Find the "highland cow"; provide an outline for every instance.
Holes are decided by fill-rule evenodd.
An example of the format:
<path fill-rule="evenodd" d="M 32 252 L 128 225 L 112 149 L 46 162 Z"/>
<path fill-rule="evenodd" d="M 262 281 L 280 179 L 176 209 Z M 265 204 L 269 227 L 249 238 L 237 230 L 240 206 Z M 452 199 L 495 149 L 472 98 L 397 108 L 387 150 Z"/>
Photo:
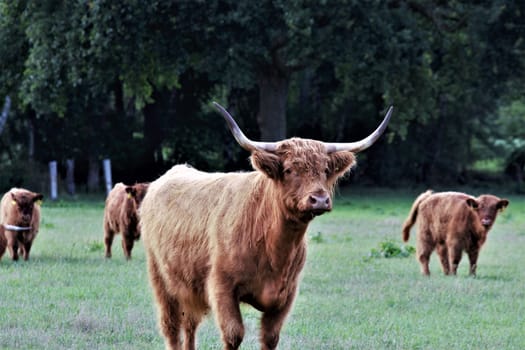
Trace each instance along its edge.
<path fill-rule="evenodd" d="M 105 258 L 111 258 L 112 254 L 111 249 L 112 244 L 115 234 L 122 233 L 122 249 L 127 260 L 131 259 L 131 252 L 135 241 L 140 238 L 140 226 L 138 209 L 146 193 L 148 187 L 148 183 L 141 183 L 131 186 L 127 186 L 122 183 L 117 183 L 107 196 L 104 214 L 104 221 L 103 226 L 104 230 Z"/>
<path fill-rule="evenodd" d="M 456 275 L 463 251 L 467 253 L 470 263 L 470 274 L 475 276 L 479 253 L 487 238 L 488 233 L 495 221 L 497 214 L 509 205 L 509 201 L 492 195 L 482 195 L 476 198 L 466 194 L 457 192 L 450 192 L 434 193 L 429 190 L 418 197 L 414 202 L 408 217 L 403 225 L 402 236 L 404 242 L 408 241 L 411 227 L 418 221 L 418 228 L 416 254 L 421 266 L 421 274 L 430 275 L 429 262 L 431 253 L 436 249 L 441 261 L 442 269 L 445 275 Z"/>
<path fill-rule="evenodd" d="M 17 188 L 13 188 L 3 195 L 0 205 L 0 259 L 5 252 L 6 248 L 8 249 L 11 257 L 14 261 L 18 260 L 20 254 L 27 261 L 30 255 L 30 251 L 34 240 L 38 233 L 40 221 L 40 202 L 43 198 L 42 194 L 29 191 L 25 189 Z"/>
<path fill-rule="evenodd" d="M 227 111 L 216 104 L 237 141 L 243 148 L 251 152 L 251 162 L 256 171 L 244 173 L 205 173 L 184 165 L 176 165 L 151 184 L 140 209 L 142 228 L 150 278 L 159 314 L 159 326 L 165 338 L 166 349 L 181 349 L 181 331 L 184 339 L 184 349 L 194 349 L 197 328 L 202 318 L 212 309 L 221 332 L 224 349 L 238 349 L 245 333 L 239 303 L 244 302 L 262 312 L 260 340 L 262 349 L 275 349 L 278 343 L 281 328 L 296 296 L 300 274 L 306 259 L 306 229 L 312 219 L 332 209 L 332 192 L 337 180 L 355 164 L 354 154 L 371 146 L 384 131 L 391 116 L 391 108 L 377 130 L 364 140 L 352 143 L 331 143 L 295 138 L 273 143 L 255 142 L 247 139 Z"/>

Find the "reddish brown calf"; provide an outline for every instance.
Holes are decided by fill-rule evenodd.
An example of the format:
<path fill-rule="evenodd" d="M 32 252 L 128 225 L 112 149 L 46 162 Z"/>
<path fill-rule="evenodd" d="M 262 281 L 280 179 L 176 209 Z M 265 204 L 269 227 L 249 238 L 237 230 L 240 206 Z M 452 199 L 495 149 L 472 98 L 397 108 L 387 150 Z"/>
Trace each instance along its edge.
<path fill-rule="evenodd" d="M 106 258 L 112 258 L 111 247 L 115 234 L 122 233 L 122 246 L 126 259 L 131 259 L 131 253 L 135 240 L 140 239 L 140 229 L 138 209 L 146 193 L 148 187 L 148 183 L 141 183 L 131 186 L 127 186 L 122 183 L 117 183 L 110 192 L 106 200 L 104 215 L 104 232 L 105 254 Z"/>
<path fill-rule="evenodd" d="M 436 249 L 439 256 L 444 274 L 449 275 L 455 275 L 464 250 L 468 254 L 470 265 L 470 274 L 475 276 L 479 252 L 486 240 L 489 231 L 495 221 L 497 214 L 509 205 L 509 201 L 492 195 L 482 195 L 476 198 L 463 193 L 455 192 L 434 193 L 429 190 L 418 197 L 413 204 L 409 215 L 403 226 L 402 232 L 404 242 L 408 241 L 410 230 L 417 218 L 419 224 L 417 240 L 417 256 L 421 265 L 422 274 L 429 275 L 429 262 L 432 251 Z"/>
<path fill-rule="evenodd" d="M 5 193 L 0 204 L 0 259 L 8 248 L 11 258 L 16 261 L 18 259 L 21 254 L 24 260 L 28 260 L 33 242 L 39 230 L 40 216 L 40 207 L 38 202 L 43 199 L 43 194 L 32 192 L 25 189 L 16 188 L 12 188 L 9 192 Z"/>

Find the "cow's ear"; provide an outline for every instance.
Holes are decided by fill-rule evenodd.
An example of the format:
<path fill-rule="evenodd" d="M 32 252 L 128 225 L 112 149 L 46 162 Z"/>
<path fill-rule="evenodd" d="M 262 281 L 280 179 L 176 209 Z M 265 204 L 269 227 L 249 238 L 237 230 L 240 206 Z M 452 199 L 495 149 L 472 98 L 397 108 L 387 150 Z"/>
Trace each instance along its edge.
<path fill-rule="evenodd" d="M 251 162 L 253 167 L 258 170 L 262 172 L 272 179 L 278 179 L 282 178 L 282 164 L 279 157 L 273 153 L 262 151 L 257 151 L 257 150 L 252 153 L 251 158 Z"/>
<path fill-rule="evenodd" d="M 478 207 L 478 203 L 475 199 L 471 198 L 467 198 L 466 201 L 467 205 L 472 208 L 475 209 L 479 208 Z"/>
<path fill-rule="evenodd" d="M 330 176 L 334 176 L 334 175 L 338 177 L 342 175 L 352 168 L 356 163 L 355 155 L 351 152 L 345 151 L 329 153 L 330 160 L 328 165 L 329 169 Z"/>
<path fill-rule="evenodd" d="M 42 201 L 44 197 L 43 194 L 39 193 L 36 193 L 33 198 L 33 203 L 37 202 Z"/>
<path fill-rule="evenodd" d="M 129 195 L 127 196 L 130 197 L 130 198 L 135 196 L 136 194 L 136 189 L 132 186 L 128 186 L 125 188 L 125 192 Z"/>
<path fill-rule="evenodd" d="M 17 204 L 16 198 L 17 199 L 15 194 L 12 192 L 10 192 L 10 194 L 12 198 L 12 204 L 15 205 Z"/>
<path fill-rule="evenodd" d="M 506 199 L 501 199 L 497 204 L 497 208 L 498 210 L 502 210 L 506 208 L 509 204 L 509 201 Z"/>

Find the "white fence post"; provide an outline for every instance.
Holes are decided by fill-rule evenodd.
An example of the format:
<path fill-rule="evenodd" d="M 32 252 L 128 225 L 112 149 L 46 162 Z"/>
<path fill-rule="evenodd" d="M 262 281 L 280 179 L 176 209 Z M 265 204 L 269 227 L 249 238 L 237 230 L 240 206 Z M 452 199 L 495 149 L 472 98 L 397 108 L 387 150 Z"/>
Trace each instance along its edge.
<path fill-rule="evenodd" d="M 50 183 L 50 199 L 55 201 L 58 197 L 57 184 L 57 162 L 55 161 L 50 161 L 49 163 Z"/>
<path fill-rule="evenodd" d="M 112 188 L 112 180 L 111 167 L 111 163 L 110 159 L 105 159 L 103 160 L 104 178 L 105 178 L 106 194 L 108 195 Z"/>

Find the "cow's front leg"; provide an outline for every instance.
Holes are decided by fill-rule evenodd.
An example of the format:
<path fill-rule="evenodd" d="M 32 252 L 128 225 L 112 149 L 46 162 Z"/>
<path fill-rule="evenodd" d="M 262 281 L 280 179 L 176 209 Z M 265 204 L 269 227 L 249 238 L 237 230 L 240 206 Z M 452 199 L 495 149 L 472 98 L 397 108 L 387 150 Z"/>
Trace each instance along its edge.
<path fill-rule="evenodd" d="M 30 251 L 32 246 L 32 242 L 27 242 L 20 246 L 22 247 L 21 252 L 24 260 L 27 261 L 29 258 Z"/>
<path fill-rule="evenodd" d="M 242 321 L 242 317 L 239 305 L 239 300 L 235 292 L 235 287 L 228 276 L 219 276 L 212 274 L 209 281 L 210 302 L 216 318 L 217 323 L 221 331 L 222 340 L 224 345 L 224 350 L 233 350 L 238 349 L 243 339 L 245 330 Z"/>
<path fill-rule="evenodd" d="M 7 238 L 7 246 L 11 257 L 13 261 L 17 261 L 19 258 L 19 251 L 18 253 L 19 247 L 19 243 L 17 239 L 13 235 L 9 235 Z"/>
<path fill-rule="evenodd" d="M 470 275 L 474 276 L 476 275 L 477 261 L 479 253 L 479 250 L 475 249 L 468 252 L 468 254 L 470 265 Z"/>
<path fill-rule="evenodd" d="M 0 225 L 0 259 L 2 258 L 7 248 L 7 240 L 5 236 L 5 231 L 3 225 Z"/>
<path fill-rule="evenodd" d="M 134 245 L 134 239 L 131 233 L 127 232 L 128 233 L 123 234 L 122 241 L 122 246 L 125 258 L 128 260 L 132 259 L 131 258 L 131 252 Z"/>
<path fill-rule="evenodd" d="M 276 349 L 279 341 L 281 329 L 286 317 L 290 310 L 294 297 L 290 296 L 288 301 L 285 306 L 281 309 L 268 311 L 264 312 L 261 321 L 261 350 L 271 350 Z"/>

